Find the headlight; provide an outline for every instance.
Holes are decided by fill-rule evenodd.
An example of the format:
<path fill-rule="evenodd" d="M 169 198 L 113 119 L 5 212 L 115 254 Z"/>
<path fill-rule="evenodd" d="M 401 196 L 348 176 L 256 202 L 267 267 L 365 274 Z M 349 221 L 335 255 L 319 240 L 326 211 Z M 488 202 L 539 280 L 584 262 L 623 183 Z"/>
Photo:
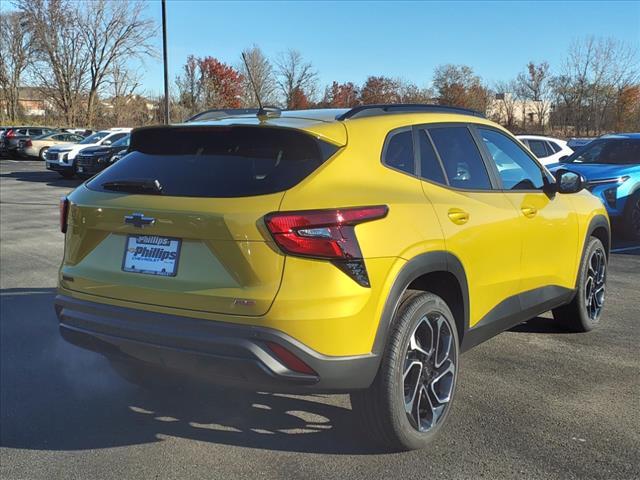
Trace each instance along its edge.
<path fill-rule="evenodd" d="M 62 155 L 62 160 L 65 162 L 69 161 L 68 160 L 68 155 L 70 154 L 66 153 Z"/>

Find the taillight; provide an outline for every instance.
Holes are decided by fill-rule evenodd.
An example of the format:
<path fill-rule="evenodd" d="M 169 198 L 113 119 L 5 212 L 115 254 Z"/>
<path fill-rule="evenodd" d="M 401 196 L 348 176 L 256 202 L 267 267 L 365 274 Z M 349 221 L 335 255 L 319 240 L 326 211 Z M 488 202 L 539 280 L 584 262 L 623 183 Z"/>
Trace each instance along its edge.
<path fill-rule="evenodd" d="M 32 143 L 30 139 L 28 139 L 27 141 L 26 139 L 25 146 L 26 147 L 32 147 Z"/>
<path fill-rule="evenodd" d="M 60 220 L 60 229 L 62 233 L 66 233 L 67 229 L 68 221 L 69 205 L 69 201 L 67 197 L 61 197 L 59 206 Z"/>
<path fill-rule="evenodd" d="M 15 130 L 14 129 L 10 129 L 5 135 L 6 138 L 11 138 L 15 136 L 16 134 Z"/>
<path fill-rule="evenodd" d="M 388 206 L 374 206 L 338 209 L 271 213 L 265 217 L 266 225 L 278 246 L 286 253 L 299 256 L 330 260 L 339 268 L 361 285 L 366 287 L 370 286 L 369 280 L 355 232 L 355 226 L 361 223 L 382 218 L 387 215 Z"/>

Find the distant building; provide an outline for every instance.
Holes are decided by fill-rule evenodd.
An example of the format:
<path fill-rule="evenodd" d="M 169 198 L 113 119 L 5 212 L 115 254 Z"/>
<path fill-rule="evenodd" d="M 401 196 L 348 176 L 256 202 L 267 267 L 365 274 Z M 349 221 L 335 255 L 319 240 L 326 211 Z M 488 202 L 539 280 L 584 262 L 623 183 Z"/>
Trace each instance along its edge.
<path fill-rule="evenodd" d="M 42 117 L 46 115 L 47 111 L 51 111 L 54 107 L 50 101 L 46 97 L 40 89 L 32 87 L 20 87 L 19 90 L 18 107 L 23 116 L 29 116 Z M 2 111 L 6 111 L 6 102 L 3 95 L 0 94 L 0 108 Z"/>
<path fill-rule="evenodd" d="M 529 100 L 522 100 L 518 99 L 511 93 L 496 93 L 494 97 L 491 101 L 487 109 L 487 116 L 497 122 L 503 125 L 508 125 L 510 115 L 511 117 L 511 124 L 525 129 L 530 125 L 533 127 L 540 125 L 539 116 L 539 110 L 544 111 L 544 117 L 542 120 L 542 126 L 548 125 L 553 105 L 548 101 L 543 101 L 544 108 L 540 109 L 538 105 L 540 102 Z"/>

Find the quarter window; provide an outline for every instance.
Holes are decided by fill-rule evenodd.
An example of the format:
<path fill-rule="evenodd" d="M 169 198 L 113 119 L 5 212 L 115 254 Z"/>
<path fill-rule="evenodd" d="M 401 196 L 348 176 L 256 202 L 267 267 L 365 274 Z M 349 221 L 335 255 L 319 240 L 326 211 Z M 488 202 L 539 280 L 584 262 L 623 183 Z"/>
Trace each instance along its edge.
<path fill-rule="evenodd" d="M 456 188 L 486 190 L 491 190 L 491 183 L 483 160 L 469 129 L 465 126 L 453 126 L 449 127 L 436 127 L 427 129 L 443 165 L 449 184 Z"/>
<path fill-rule="evenodd" d="M 412 130 L 406 130 L 394 134 L 389 140 L 385 149 L 383 161 L 387 166 L 413 175 L 415 174 L 414 161 L 414 154 Z"/>
<path fill-rule="evenodd" d="M 479 128 L 478 130 L 496 166 L 503 184 L 503 188 L 509 190 L 522 190 L 541 189 L 544 184 L 542 171 L 532 158 L 514 141 L 503 134 L 494 130 Z"/>
<path fill-rule="evenodd" d="M 550 146 L 553 153 L 556 153 L 560 151 L 561 149 L 561 147 L 556 143 L 551 141 L 547 141 L 548 146 Z"/>

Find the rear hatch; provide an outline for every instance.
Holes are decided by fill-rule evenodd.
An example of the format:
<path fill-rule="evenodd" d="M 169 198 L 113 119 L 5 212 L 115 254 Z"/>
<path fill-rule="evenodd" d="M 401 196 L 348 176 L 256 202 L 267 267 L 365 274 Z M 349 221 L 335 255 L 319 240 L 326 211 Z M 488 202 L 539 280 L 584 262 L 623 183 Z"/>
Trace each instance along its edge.
<path fill-rule="evenodd" d="M 178 126 L 141 129 L 132 134 L 131 153 L 72 193 L 61 282 L 66 289 L 102 297 L 182 309 L 238 315 L 262 315 L 268 310 L 279 288 L 285 259 L 273 243 L 264 226 L 264 215 L 278 210 L 285 191 L 309 176 L 338 150 L 338 146 L 299 130 L 261 126 Z"/>

